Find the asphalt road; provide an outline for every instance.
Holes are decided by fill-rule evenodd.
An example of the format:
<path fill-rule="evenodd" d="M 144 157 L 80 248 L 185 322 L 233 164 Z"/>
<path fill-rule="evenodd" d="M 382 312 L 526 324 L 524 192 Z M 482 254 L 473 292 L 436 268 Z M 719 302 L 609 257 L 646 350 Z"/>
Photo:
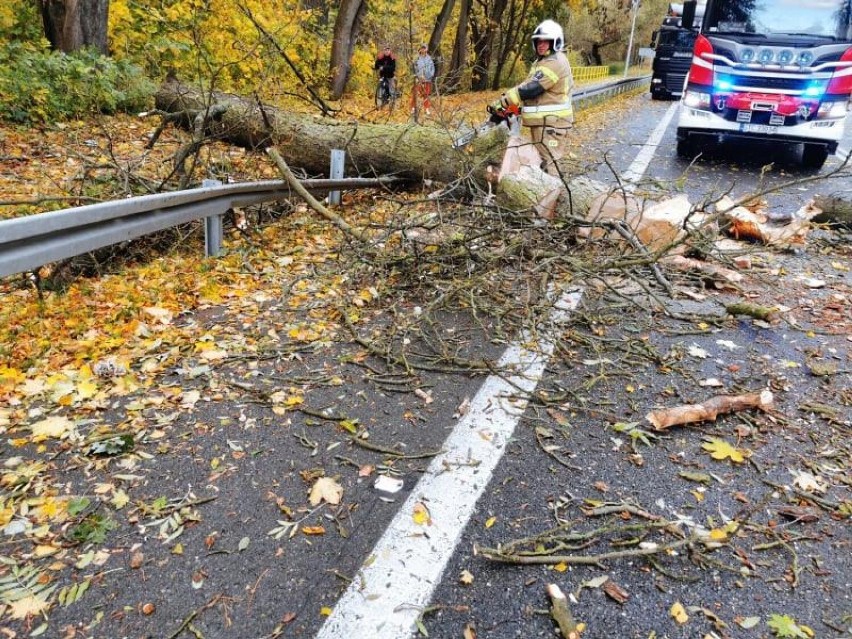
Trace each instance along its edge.
<path fill-rule="evenodd" d="M 131 525 L 121 528 L 85 599 L 86 607 L 61 607 L 51 613 L 50 637 L 134 637 L 321 637 L 402 639 L 416 634 L 447 638 L 558 637 L 545 588 L 553 582 L 574 595 L 570 605 L 587 638 L 772 637 L 771 615 L 786 615 L 820 637 L 842 637 L 852 614 L 848 520 L 852 349 L 850 249 L 835 233 L 819 233 L 797 251 L 754 251 L 751 276 L 738 290 L 716 289 L 686 276 L 674 283 L 691 293 L 668 307 L 677 320 L 641 289 L 565 291 L 564 317 L 513 344 L 494 339 L 488 320 L 470 329 L 467 317 L 446 317 L 437 330 L 461 357 L 514 361 L 517 377 L 507 389 L 487 376 L 423 374 L 415 381 L 371 368 L 358 345 L 295 353 L 286 361 L 232 362 L 211 375 L 190 369 L 175 370 L 165 382 L 201 394 L 194 411 L 169 414 L 153 399 L 143 408 L 114 404 L 105 421 L 145 418 L 144 449 L 157 460 L 127 468 L 105 462 L 116 484 L 134 485 L 133 499 L 159 505 L 155 512 L 137 510 Z M 602 181 L 634 171 L 640 193 L 679 187 L 694 200 L 712 193 L 746 194 L 758 187 L 809 176 L 788 151 L 736 147 L 691 165 L 675 157 L 674 119 L 642 163 L 636 160 L 671 106 L 642 94 L 621 105 L 617 119 L 596 131 L 586 155 L 608 158 L 588 168 Z M 648 410 L 760 390 L 773 392 L 772 410 L 741 412 L 656 434 L 644 418 Z M 510 565 L 487 558 L 478 549 L 511 545 L 540 554 L 553 550 L 567 559 L 540 565 Z M 826 184 L 807 180 L 766 196 L 772 213 L 783 218 Z M 306 412 L 277 411 L 268 394 L 291 386 L 308 388 Z M 769 321 L 728 317 L 724 305 L 740 300 L 783 309 Z M 307 494 L 324 475 L 344 489 L 340 505 L 305 505 Z M 723 441 L 745 454 L 742 461 L 712 459 L 705 447 Z M 95 464 L 69 470 L 67 491 L 86 484 Z M 354 444 L 341 422 L 369 430 L 369 439 Z M 719 549 L 697 540 L 676 544 L 702 531 L 714 533 Z M 228 321 L 227 311 L 187 319 L 202 324 Z M 275 327 L 259 322 L 242 328 L 262 336 Z M 591 565 L 573 565 L 569 556 L 592 556 Z M 673 605 L 682 604 L 688 620 L 674 620 Z M 534 399 L 528 403 L 517 390 L 528 383 Z M 598 556 L 625 551 L 619 559 Z M 390 490 L 376 489 L 379 476 Z M 852 131 L 842 145 L 852 149 Z"/>

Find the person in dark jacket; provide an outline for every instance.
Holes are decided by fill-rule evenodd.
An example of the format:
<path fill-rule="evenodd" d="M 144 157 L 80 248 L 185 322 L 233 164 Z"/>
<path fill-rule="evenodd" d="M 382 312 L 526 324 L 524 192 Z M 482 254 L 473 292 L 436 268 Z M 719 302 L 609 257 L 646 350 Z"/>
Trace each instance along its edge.
<path fill-rule="evenodd" d="M 374 69 L 378 71 L 381 78 L 387 78 L 392 95 L 395 95 L 396 88 L 395 87 L 396 59 L 393 54 L 390 46 L 386 46 L 381 54 L 377 58 L 374 65 Z"/>

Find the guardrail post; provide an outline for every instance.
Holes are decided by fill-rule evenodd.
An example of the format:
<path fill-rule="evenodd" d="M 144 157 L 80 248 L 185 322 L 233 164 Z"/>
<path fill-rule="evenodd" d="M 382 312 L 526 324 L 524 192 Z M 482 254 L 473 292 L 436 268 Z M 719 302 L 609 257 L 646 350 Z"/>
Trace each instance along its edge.
<path fill-rule="evenodd" d="M 205 238 L 205 257 L 219 257 L 221 250 L 223 235 L 223 214 L 216 214 L 204 218 Z M 221 181 L 213 179 L 206 179 L 202 181 L 202 188 L 209 188 L 223 185 Z"/>
<path fill-rule="evenodd" d="M 329 175 L 330 179 L 342 179 L 344 174 L 345 156 L 345 151 L 338 149 L 331 149 L 331 156 L 330 171 Z M 329 192 L 328 199 L 329 204 L 338 206 L 341 202 L 341 192 L 337 190 Z"/>

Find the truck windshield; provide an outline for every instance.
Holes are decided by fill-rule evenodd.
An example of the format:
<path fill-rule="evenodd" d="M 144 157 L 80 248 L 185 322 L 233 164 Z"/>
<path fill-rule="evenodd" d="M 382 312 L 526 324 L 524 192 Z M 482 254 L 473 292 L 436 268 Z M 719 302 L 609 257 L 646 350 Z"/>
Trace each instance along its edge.
<path fill-rule="evenodd" d="M 668 30 L 664 29 L 659 32 L 658 39 L 658 46 L 667 47 L 665 46 L 674 47 L 680 49 L 688 50 L 692 49 L 697 36 L 695 32 L 683 29 Z"/>
<path fill-rule="evenodd" d="M 852 41 L 852 0 L 716 0 L 711 3 L 705 16 L 703 28 L 708 32 L 721 32 L 772 35 L 782 35 L 830 38 L 841 41 Z"/>

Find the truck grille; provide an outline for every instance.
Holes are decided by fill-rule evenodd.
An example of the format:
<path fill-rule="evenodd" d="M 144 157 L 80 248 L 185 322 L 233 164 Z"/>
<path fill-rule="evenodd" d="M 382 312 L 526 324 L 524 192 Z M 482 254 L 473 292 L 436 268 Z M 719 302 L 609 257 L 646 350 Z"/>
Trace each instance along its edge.
<path fill-rule="evenodd" d="M 666 90 L 672 93 L 682 93 L 684 86 L 686 75 L 685 73 L 668 73 L 665 78 L 665 84 Z"/>
<path fill-rule="evenodd" d="M 749 87 L 757 90 L 764 89 L 768 89 L 778 91 L 788 91 L 799 92 L 804 91 L 808 84 L 808 80 L 800 77 L 769 77 L 743 76 L 731 73 L 729 76 L 735 87 Z"/>

